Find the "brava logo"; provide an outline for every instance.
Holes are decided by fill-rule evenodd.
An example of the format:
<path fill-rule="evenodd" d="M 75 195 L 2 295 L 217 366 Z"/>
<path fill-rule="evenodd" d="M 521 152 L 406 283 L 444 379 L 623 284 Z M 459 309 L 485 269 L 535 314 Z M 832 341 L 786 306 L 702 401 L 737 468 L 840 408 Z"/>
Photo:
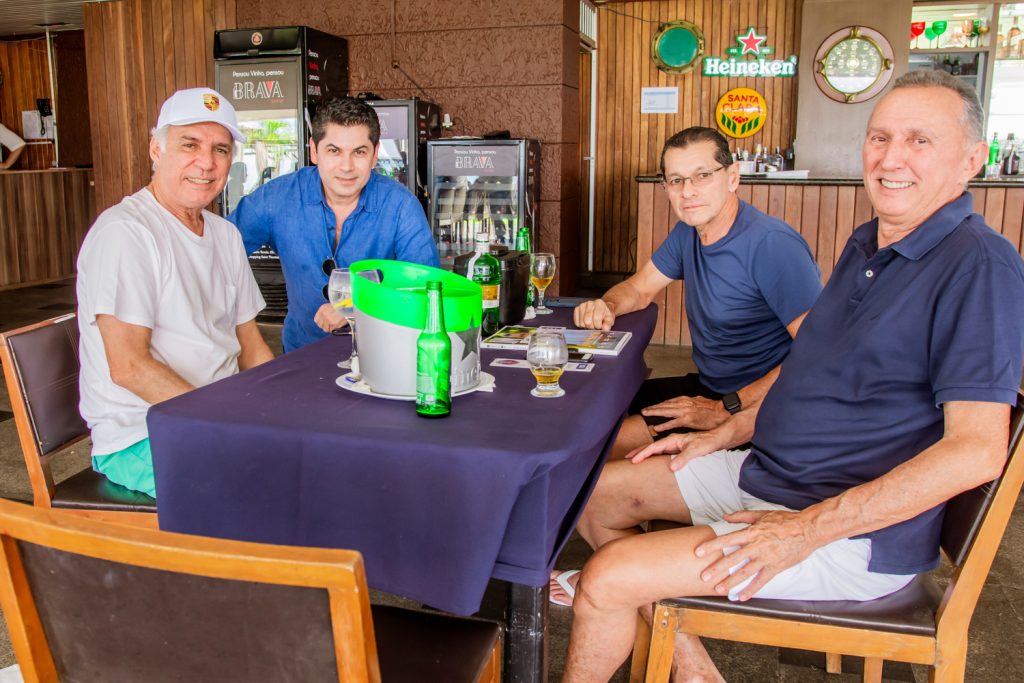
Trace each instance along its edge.
<path fill-rule="evenodd" d="M 485 156 L 461 156 L 457 155 L 455 158 L 455 167 L 459 169 L 494 169 L 493 159 Z"/>
<path fill-rule="evenodd" d="M 279 82 L 275 80 L 251 82 L 253 81 L 238 82 L 234 83 L 232 91 L 232 99 L 237 100 L 270 99 L 283 98 L 283 92 Z"/>

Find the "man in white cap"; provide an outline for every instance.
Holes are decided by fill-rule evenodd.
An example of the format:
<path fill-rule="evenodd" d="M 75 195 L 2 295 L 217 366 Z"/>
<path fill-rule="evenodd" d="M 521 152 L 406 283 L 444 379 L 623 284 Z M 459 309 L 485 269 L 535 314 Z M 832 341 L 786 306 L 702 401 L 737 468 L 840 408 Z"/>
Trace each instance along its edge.
<path fill-rule="evenodd" d="M 77 289 L 79 307 L 81 412 L 90 427 L 93 441 L 93 467 L 115 483 L 156 497 L 146 420 L 148 407 L 273 358 L 256 325 L 255 316 L 265 305 L 253 278 L 238 231 L 227 221 L 203 209 L 217 197 L 226 183 L 235 141 L 243 141 L 232 105 L 217 92 L 206 87 L 178 91 L 163 104 L 148 147 L 154 170 L 151 183 L 101 214 L 88 233 L 79 254 Z"/>

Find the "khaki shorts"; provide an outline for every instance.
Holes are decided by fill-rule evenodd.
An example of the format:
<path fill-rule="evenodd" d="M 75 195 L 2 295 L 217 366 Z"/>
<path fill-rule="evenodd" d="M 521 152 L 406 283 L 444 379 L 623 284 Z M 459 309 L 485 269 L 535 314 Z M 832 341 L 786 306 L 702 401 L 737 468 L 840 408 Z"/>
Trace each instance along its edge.
<path fill-rule="evenodd" d="M 865 601 L 888 595 L 907 585 L 915 576 L 870 572 L 867 568 L 871 555 L 871 540 L 864 538 L 837 540 L 818 549 L 802 562 L 781 572 L 758 591 L 756 598 L 806 600 L 844 600 Z M 727 522 L 723 519 L 726 514 L 741 510 L 792 510 L 784 506 L 764 501 L 741 490 L 738 484 L 740 469 L 750 450 L 720 451 L 692 460 L 676 474 L 677 484 L 690 513 L 694 525 L 708 525 L 719 536 L 743 529 L 748 524 Z M 730 599 L 737 599 L 738 594 L 752 581 L 753 577 L 730 591 Z M 725 548 L 726 555 L 737 550 L 738 545 Z M 734 572 L 741 568 L 740 563 L 729 571 Z"/>

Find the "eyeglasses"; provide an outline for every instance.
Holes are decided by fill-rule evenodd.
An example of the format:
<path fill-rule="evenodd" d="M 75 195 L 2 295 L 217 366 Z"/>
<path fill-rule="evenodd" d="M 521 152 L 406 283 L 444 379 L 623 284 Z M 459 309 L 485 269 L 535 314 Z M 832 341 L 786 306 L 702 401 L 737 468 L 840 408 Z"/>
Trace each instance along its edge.
<path fill-rule="evenodd" d="M 675 193 L 682 191 L 687 181 L 690 181 L 694 187 L 703 187 L 710 184 L 715 174 L 725 168 L 724 165 L 712 170 L 700 172 L 690 176 L 668 178 L 662 181 L 662 185 L 666 191 Z"/>
<path fill-rule="evenodd" d="M 336 267 L 336 263 L 333 258 L 329 258 L 322 262 L 322 271 L 328 278 Z M 328 286 L 326 283 L 322 289 L 322 295 L 324 300 L 329 302 Z"/>

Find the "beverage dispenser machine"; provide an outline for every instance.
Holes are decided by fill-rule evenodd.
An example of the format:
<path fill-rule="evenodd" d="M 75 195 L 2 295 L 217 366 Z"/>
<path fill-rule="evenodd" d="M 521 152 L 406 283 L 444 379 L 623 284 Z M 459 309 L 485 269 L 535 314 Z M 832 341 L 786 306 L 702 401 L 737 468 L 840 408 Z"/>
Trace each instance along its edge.
<path fill-rule="evenodd" d="M 380 123 L 381 135 L 376 170 L 385 176 L 392 177 L 412 191 L 426 208 L 427 202 L 426 142 L 441 136 L 441 109 L 436 103 L 416 98 L 398 100 L 366 100 L 375 109 Z"/>
<path fill-rule="evenodd" d="M 540 142 L 528 139 L 446 139 L 428 141 L 429 220 L 443 267 L 450 269 L 457 255 L 473 250 L 474 235 L 482 230 L 488 232 L 491 243 L 513 249 L 519 226 L 529 227 L 532 246 L 537 244 L 537 225 L 536 216 L 540 193 Z"/>
<path fill-rule="evenodd" d="M 301 26 L 281 27 L 222 30 L 214 32 L 215 88 L 232 103 L 238 115 L 239 127 L 246 139 L 236 150 L 222 198 L 222 210 L 225 216 L 236 207 L 241 198 L 274 178 L 309 164 L 308 144 L 311 117 L 319 103 L 327 96 L 347 95 L 349 74 L 346 39 Z M 260 319 L 282 320 L 287 311 L 287 300 L 279 260 L 275 253 L 265 247 L 250 255 L 250 262 L 267 305 Z"/>

